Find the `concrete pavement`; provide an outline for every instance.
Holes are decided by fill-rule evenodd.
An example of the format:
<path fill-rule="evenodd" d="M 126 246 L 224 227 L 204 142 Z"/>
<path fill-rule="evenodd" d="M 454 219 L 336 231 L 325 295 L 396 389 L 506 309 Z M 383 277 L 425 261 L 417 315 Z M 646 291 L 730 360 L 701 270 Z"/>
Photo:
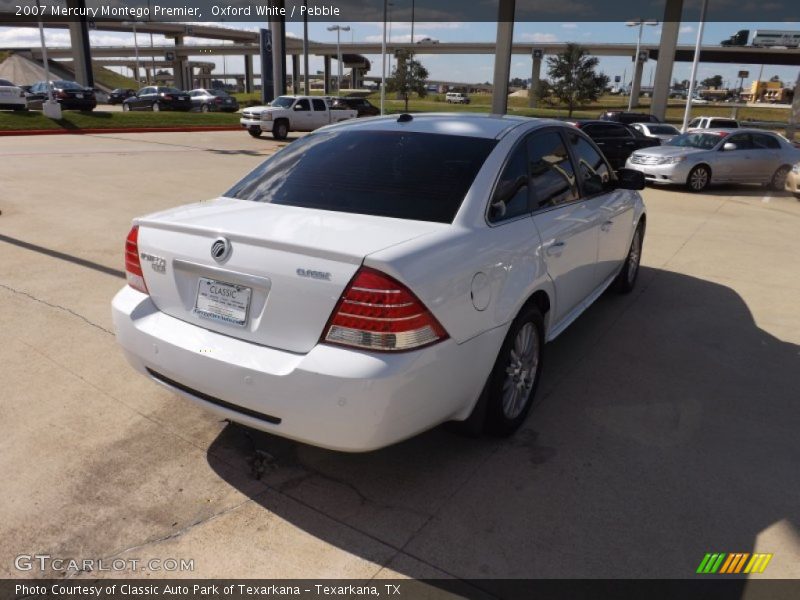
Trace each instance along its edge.
<path fill-rule="evenodd" d="M 607 294 L 549 347 L 538 403 L 523 429 L 510 440 L 466 439 L 438 429 L 374 454 L 346 455 L 304 446 L 223 423 L 129 370 L 113 339 L 108 303 L 121 285 L 123 241 L 133 216 L 219 194 L 278 147 L 276 141 L 229 132 L 42 137 L 7 140 L 0 145 L 0 329 L 4 333 L 0 351 L 0 464 L 4 491 L 0 514 L 0 576 L 42 576 L 13 568 L 17 554 L 41 552 L 57 556 L 194 559 L 195 571 L 168 575 L 211 577 L 691 577 L 706 552 L 771 552 L 775 555 L 763 577 L 800 577 L 800 480 L 797 476 L 800 384 L 800 201 L 756 187 L 727 187 L 703 196 L 651 188 L 644 192 L 649 211 L 643 270 L 635 293 L 624 297 Z"/>

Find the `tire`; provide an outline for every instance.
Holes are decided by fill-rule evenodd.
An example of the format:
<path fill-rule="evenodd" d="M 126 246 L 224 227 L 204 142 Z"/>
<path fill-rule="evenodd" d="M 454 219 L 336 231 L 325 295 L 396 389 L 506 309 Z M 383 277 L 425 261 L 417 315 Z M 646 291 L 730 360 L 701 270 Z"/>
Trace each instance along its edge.
<path fill-rule="evenodd" d="M 800 200 L 800 193 L 793 193 L 794 197 L 798 200 Z"/>
<path fill-rule="evenodd" d="M 156 103 L 153 103 L 152 108 L 153 112 L 160 112 L 161 110 L 160 104 L 158 102 L 154 102 Z"/>
<path fill-rule="evenodd" d="M 255 138 L 259 138 L 262 134 L 262 130 L 258 127 L 250 127 L 252 128 L 248 128 L 248 132 L 251 136 Z"/>
<path fill-rule="evenodd" d="M 773 175 L 770 181 L 769 187 L 773 190 L 778 191 L 784 190 L 787 175 L 788 175 L 791 169 L 788 165 L 784 165 L 779 167 Z"/>
<path fill-rule="evenodd" d="M 283 140 L 288 137 L 289 129 L 288 124 L 284 118 L 275 122 L 276 123 L 273 125 L 272 134 L 275 140 Z"/>
<path fill-rule="evenodd" d="M 206 113 L 210 111 L 208 104 L 202 104 L 201 107 L 201 112 Z"/>
<path fill-rule="evenodd" d="M 125 112 L 130 112 L 131 110 L 131 105 L 127 103 L 123 103 L 122 107 L 122 111 Z"/>
<path fill-rule="evenodd" d="M 521 426 L 532 406 L 541 373 L 544 342 L 544 320 L 538 308 L 532 304 L 524 307 L 511 324 L 487 383 L 485 412 L 486 416 L 484 429 L 488 434 L 503 437 L 511 435 Z"/>
<path fill-rule="evenodd" d="M 711 178 L 711 170 L 705 165 L 698 165 L 691 170 L 687 178 L 686 184 L 690 191 L 698 193 L 705 191 L 709 186 Z"/>
<path fill-rule="evenodd" d="M 634 288 L 639 273 L 645 230 L 644 223 L 639 223 L 634 233 L 629 251 L 621 270 L 614 282 L 613 286 L 618 293 L 625 294 L 630 293 Z"/>

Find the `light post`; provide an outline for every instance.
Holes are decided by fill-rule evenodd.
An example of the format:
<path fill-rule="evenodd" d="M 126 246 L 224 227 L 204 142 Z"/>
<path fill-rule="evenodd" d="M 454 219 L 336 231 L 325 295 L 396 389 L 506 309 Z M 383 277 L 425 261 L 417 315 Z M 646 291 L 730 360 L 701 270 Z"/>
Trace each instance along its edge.
<path fill-rule="evenodd" d="M 387 27 L 387 0 L 384 0 L 383 21 L 382 52 L 382 69 L 381 84 L 380 107 L 381 116 L 383 116 L 385 109 L 385 97 L 386 75 Z"/>
<path fill-rule="evenodd" d="M 635 80 L 639 71 L 638 66 L 641 59 L 640 54 L 641 41 L 643 32 L 644 25 L 654 26 L 658 24 L 658 21 L 652 20 L 644 20 L 640 18 L 634 21 L 630 21 L 626 22 L 626 26 L 631 27 L 638 27 L 637 43 L 635 57 L 635 65 L 633 78 Z M 633 96 L 634 86 L 632 80 L 631 92 L 629 97 L 628 110 L 630 112 L 633 106 Z"/>
<path fill-rule="evenodd" d="M 44 67 L 47 92 L 47 99 L 43 104 L 42 109 L 45 116 L 52 119 L 61 119 L 62 115 L 61 109 L 61 105 L 53 99 L 52 85 L 50 79 L 49 63 L 47 53 L 43 24 L 40 15 L 37 18 L 40 34 L 42 53 L 42 58 Z M 43 14 L 40 5 L 40 0 L 36 0 L 37 10 L 38 15 Z"/>
<path fill-rule="evenodd" d="M 412 0 L 411 22 L 411 37 L 410 41 L 412 44 L 415 42 L 414 37 L 414 32 L 415 10 L 415 0 Z"/>
<path fill-rule="evenodd" d="M 135 56 L 135 63 L 136 67 L 135 72 L 135 77 L 137 86 L 141 86 L 140 67 L 140 60 L 138 42 L 138 38 L 136 29 L 137 21 L 123 21 L 123 25 L 128 25 L 132 26 L 133 36 L 134 36 Z"/>
<path fill-rule="evenodd" d="M 695 81 L 696 79 L 705 20 L 707 8 L 708 0 L 703 0 L 700 17 L 693 60 L 685 109 L 681 132 L 685 133 L 689 122 L 691 111 L 693 98 L 695 90 Z"/>
<path fill-rule="evenodd" d="M 337 93 L 341 95 L 341 85 L 343 74 L 342 61 L 342 57 L 340 45 L 340 35 L 341 31 L 351 31 L 349 26 L 332 25 L 327 28 L 328 31 L 336 31 L 337 35 L 337 59 L 338 65 L 337 88 Z"/>

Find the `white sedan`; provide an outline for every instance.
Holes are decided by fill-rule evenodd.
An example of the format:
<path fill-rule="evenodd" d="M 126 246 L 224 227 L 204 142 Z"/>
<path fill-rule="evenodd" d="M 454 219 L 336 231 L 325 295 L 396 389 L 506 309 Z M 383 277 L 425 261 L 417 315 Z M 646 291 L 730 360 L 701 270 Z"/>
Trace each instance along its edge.
<path fill-rule="evenodd" d="M 402 116 L 348 122 L 324 128 L 285 146 L 220 197 L 136 219 L 125 243 L 128 284 L 113 299 L 113 318 L 118 340 L 131 364 L 140 372 L 224 418 L 298 441 L 344 451 L 366 451 L 389 445 L 447 421 L 466 421 L 467 428 L 507 436 L 521 425 L 529 412 L 540 376 L 544 344 L 562 333 L 609 285 L 627 293 L 636 282 L 645 228 L 645 208 L 638 192 L 645 185 L 641 173 L 622 169 L 616 175 L 594 143 L 582 132 L 561 122 L 526 118 L 452 114 Z"/>
<path fill-rule="evenodd" d="M 4 79 L 0 79 L 0 109 L 23 110 L 27 109 L 27 103 L 25 94 L 23 90 L 9 81 Z"/>

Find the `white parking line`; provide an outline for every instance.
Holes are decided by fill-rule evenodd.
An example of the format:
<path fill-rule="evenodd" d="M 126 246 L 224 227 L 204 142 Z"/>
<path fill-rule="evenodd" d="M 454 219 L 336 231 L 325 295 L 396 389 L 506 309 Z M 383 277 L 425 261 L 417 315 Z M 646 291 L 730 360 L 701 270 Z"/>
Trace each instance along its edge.
<path fill-rule="evenodd" d="M 762 197 L 761 201 L 764 203 L 768 203 L 771 201 L 772 197 L 770 195 L 766 195 Z"/>

